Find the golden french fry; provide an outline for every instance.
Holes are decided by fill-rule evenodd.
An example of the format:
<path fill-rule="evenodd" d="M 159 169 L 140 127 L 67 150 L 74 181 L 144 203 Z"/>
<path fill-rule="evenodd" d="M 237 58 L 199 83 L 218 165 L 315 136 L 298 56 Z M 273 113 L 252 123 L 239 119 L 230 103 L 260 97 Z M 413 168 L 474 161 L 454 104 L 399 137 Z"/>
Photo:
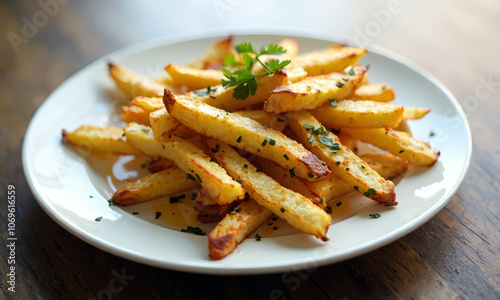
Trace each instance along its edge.
<path fill-rule="evenodd" d="M 393 154 L 406 160 L 411 164 L 417 166 L 431 166 L 436 162 L 439 156 L 439 152 L 435 152 L 429 145 L 428 143 L 414 139 L 409 133 L 398 131 L 392 129 L 376 128 L 342 128 L 341 130 L 357 138 L 362 141 L 369 143 L 381 149 L 386 150 Z"/>
<path fill-rule="evenodd" d="M 72 132 L 62 131 L 63 138 L 75 145 L 78 146 L 87 148 L 92 151 L 107 151 L 119 154 L 141 154 L 142 152 L 129 144 L 124 136 L 124 132 L 122 128 L 110 127 L 105 127 L 89 125 L 83 125 Z"/>
<path fill-rule="evenodd" d="M 191 190 L 199 186 L 198 183 L 190 180 L 186 180 L 186 172 L 185 172 L 177 167 L 170 167 L 170 168 L 151 174 L 120 186 L 114 194 L 112 198 L 115 204 L 124 205 L 131 205 L 147 201 L 169 195 L 173 195 Z"/>
<path fill-rule="evenodd" d="M 183 125 L 170 115 L 167 111 L 165 107 L 150 113 L 149 116 L 149 124 L 150 124 L 156 139 L 159 139 L 164 136 L 170 134 Z"/>
<path fill-rule="evenodd" d="M 211 45 L 201 56 L 197 58 L 192 61 L 187 63 L 187 66 L 200 69 L 219 69 L 223 65 L 225 56 L 234 53 L 233 46 L 233 37 L 231 36 L 225 39 L 220 40 Z"/>
<path fill-rule="evenodd" d="M 164 103 L 163 105 L 162 97 L 150 97 L 138 96 L 131 100 L 129 104 L 132 106 L 134 105 L 140 107 L 149 115 L 151 112 L 164 108 Z"/>
<path fill-rule="evenodd" d="M 236 111 L 235 113 L 254 120 L 277 131 L 281 131 L 288 125 L 285 119 L 277 115 L 268 114 L 261 110 L 246 110 L 244 111 Z"/>
<path fill-rule="evenodd" d="M 387 128 L 393 128 L 398 126 L 402 119 L 404 109 L 403 106 L 366 100 L 360 100 L 356 101 L 350 100 L 342 100 L 338 101 L 334 101 L 330 104 L 325 105 L 310 111 L 323 125 L 332 128 L 351 127 L 378 128 L 382 127 Z"/>
<path fill-rule="evenodd" d="M 212 86 L 220 85 L 223 78 L 223 74 L 221 70 L 217 70 L 209 69 L 207 70 L 172 64 L 170 64 L 165 67 L 165 71 L 171 76 L 174 82 L 178 85 L 183 85 L 187 86 L 191 90 L 195 90 L 205 88 Z"/>
<path fill-rule="evenodd" d="M 389 87 L 385 84 L 363 84 L 354 91 L 353 95 L 353 99 L 358 100 L 368 100 L 380 102 L 387 102 L 391 101 L 395 99 L 395 94 L 393 88 Z"/>
<path fill-rule="evenodd" d="M 297 55 L 293 62 L 293 67 L 301 67 L 311 76 L 315 76 L 335 72 L 339 72 L 351 65 L 354 65 L 361 57 L 367 53 L 367 50 L 363 48 L 356 48 L 336 45 L 334 46 L 320 50 Z"/>
<path fill-rule="evenodd" d="M 394 189 L 394 185 L 391 181 L 387 181 L 356 155 L 351 150 L 340 143 L 338 137 L 332 133 L 325 130 L 323 126 L 309 113 L 304 111 L 286 113 L 291 128 L 299 138 L 300 141 L 327 164 L 330 168 L 330 170 L 355 189 L 367 197 L 385 205 L 397 205 Z"/>
<path fill-rule="evenodd" d="M 149 125 L 149 115 L 145 110 L 140 107 L 135 105 L 130 105 L 132 106 L 122 106 L 122 110 L 121 119 L 126 122 L 133 122 L 138 123 L 144 125 Z"/>
<path fill-rule="evenodd" d="M 185 96 L 173 94 L 170 90 L 165 90 L 164 102 L 169 113 L 184 125 L 206 136 L 212 137 L 234 146 L 269 159 L 290 170 L 299 177 L 311 180 L 329 173 L 327 166 L 313 154 L 306 150 L 302 145 L 271 128 L 264 126 L 256 121 L 235 113 L 230 113 L 201 102 L 192 100 Z"/>
<path fill-rule="evenodd" d="M 212 153 L 213 158 L 217 161 L 227 170 L 229 174 L 241 181 L 243 186 L 252 199 L 273 212 L 279 217 L 284 219 L 292 226 L 302 231 L 313 235 L 325 241 L 328 240 L 326 233 L 331 221 L 331 217 L 322 209 L 312 203 L 311 200 L 302 195 L 291 190 L 287 189 L 265 174 L 257 171 L 256 167 L 242 157 L 232 148 L 227 144 L 211 139 L 204 140 L 211 149 L 218 148 L 217 152 Z"/>
<path fill-rule="evenodd" d="M 354 90 L 360 83 L 367 69 L 366 67 L 358 65 L 358 66 L 349 67 L 340 73 L 332 73 L 325 75 L 321 75 L 313 77 L 308 77 L 304 80 L 286 85 L 280 86 L 273 90 L 271 94 L 265 103 L 264 111 L 274 114 L 289 111 L 297 111 L 307 109 L 313 109 L 329 103 L 330 100 L 339 100 L 347 98 L 351 95 Z"/>
<path fill-rule="evenodd" d="M 156 140 L 150 128 L 139 124 L 131 123 L 124 128 L 128 142 L 145 153 L 151 156 L 159 156 L 164 157 L 172 161 L 181 169 L 185 172 L 186 180 L 198 181 L 211 197 L 221 204 L 227 204 L 243 198 L 245 194 L 245 191 L 240 184 L 227 175 L 226 171 L 216 163 L 211 160 L 209 156 L 191 143 L 177 136 L 172 136 L 168 141 L 160 141 Z"/>
<path fill-rule="evenodd" d="M 208 237 L 208 241 L 209 257 L 214 260 L 221 259 L 232 253 L 239 243 L 240 243 L 249 235 L 270 217 L 273 215 L 272 211 L 260 205 L 255 201 L 250 199 L 250 200 L 241 202 L 233 211 L 235 213 L 228 213 L 217 225 L 211 232 Z"/>
<path fill-rule="evenodd" d="M 275 74 L 258 77 L 257 82 L 258 87 L 254 95 L 250 95 L 244 100 L 238 100 L 233 97 L 234 87 L 225 88 L 220 85 L 187 93 L 187 96 L 194 100 L 203 102 L 215 107 L 231 111 L 240 110 L 250 106 L 264 102 L 269 96 L 272 90 L 279 86 L 288 83 L 287 74 L 283 71 L 276 71 Z"/>
<path fill-rule="evenodd" d="M 419 119 L 423 118 L 426 114 L 430 112 L 430 109 L 425 108 L 413 107 L 406 107 L 405 105 L 404 110 L 404 111 L 402 119 L 404 120 Z"/>
<path fill-rule="evenodd" d="M 111 63 L 109 63 L 109 73 L 112 78 L 121 90 L 127 94 L 132 97 L 140 96 L 153 97 L 162 97 L 164 88 L 170 88 L 176 90 L 175 86 L 168 86 L 164 84 L 158 82 L 152 79 L 144 77 L 125 68 Z"/>
<path fill-rule="evenodd" d="M 402 176 L 408 169 L 409 165 L 407 161 L 396 156 L 392 154 L 371 153 L 367 153 L 360 156 L 361 160 L 362 159 L 384 178 L 390 180 Z"/>
<path fill-rule="evenodd" d="M 233 210 L 239 203 L 239 200 L 229 204 L 224 204 L 222 205 L 218 203 L 213 199 L 209 195 L 203 188 L 198 193 L 194 202 L 193 207 L 195 213 L 198 221 L 203 223 L 207 223 L 218 222 L 223 219 L 225 215 Z"/>

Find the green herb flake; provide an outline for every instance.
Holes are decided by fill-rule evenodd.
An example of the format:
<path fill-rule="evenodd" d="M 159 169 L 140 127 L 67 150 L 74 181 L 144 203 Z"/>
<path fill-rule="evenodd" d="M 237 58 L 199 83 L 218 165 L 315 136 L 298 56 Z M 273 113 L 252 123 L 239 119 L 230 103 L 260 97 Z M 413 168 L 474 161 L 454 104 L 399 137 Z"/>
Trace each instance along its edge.
<path fill-rule="evenodd" d="M 280 210 L 283 214 L 285 211 L 286 210 L 282 207 L 281 206 Z"/>
<path fill-rule="evenodd" d="M 162 214 L 161 212 L 156 212 L 155 215 L 155 220 L 159 218 Z"/>
<path fill-rule="evenodd" d="M 170 203 L 178 203 L 180 200 L 185 198 L 187 196 L 184 194 L 180 194 L 182 195 L 170 197 L 169 200 Z"/>
<path fill-rule="evenodd" d="M 308 141 L 309 141 L 310 145 L 311 143 L 312 145 L 315 140 L 315 137 L 312 135 L 311 135 Z"/>
<path fill-rule="evenodd" d="M 248 167 L 247 163 L 246 165 L 245 163 L 243 166 L 244 169 L 247 169 Z"/>
<path fill-rule="evenodd" d="M 327 214 L 331 214 L 332 212 L 332 207 L 330 206 L 326 206 L 325 211 Z"/>
<path fill-rule="evenodd" d="M 399 153 L 400 154 L 404 152 L 404 150 L 400 150 Z"/>
<path fill-rule="evenodd" d="M 374 213 L 376 214 L 369 214 L 369 217 L 373 219 L 379 218 L 382 216 L 378 213 Z"/>
<path fill-rule="evenodd" d="M 268 141 L 269 139 L 269 144 L 273 146 L 276 144 L 276 141 L 272 139 L 269 138 Z"/>
<path fill-rule="evenodd" d="M 257 167 L 256 172 L 261 172 L 264 170 L 262 168 L 258 168 Z"/>
<path fill-rule="evenodd" d="M 190 173 L 186 173 L 187 177 L 187 180 L 191 180 L 195 182 L 196 180 L 196 178 L 192 175 Z"/>
<path fill-rule="evenodd" d="M 218 144 L 216 144 L 215 148 L 211 148 L 211 152 L 216 153 L 217 153 L 220 147 L 220 145 Z"/>
<path fill-rule="evenodd" d="M 102 216 L 100 216 L 95 219 L 96 222 L 100 222 L 102 220 Z"/>
<path fill-rule="evenodd" d="M 289 160 L 289 158 L 286 153 L 285 155 L 284 153 L 283 157 L 287 160 Z"/>
<path fill-rule="evenodd" d="M 309 178 L 314 178 L 315 175 L 313 173 L 309 172 L 308 175 Z"/>
<path fill-rule="evenodd" d="M 112 198 L 108 200 L 108 205 L 111 206 L 115 205 L 115 201 L 114 198 Z"/>
<path fill-rule="evenodd" d="M 376 191 L 372 188 L 370 188 L 365 192 L 362 194 L 367 197 L 374 196 L 376 195 Z"/>
<path fill-rule="evenodd" d="M 353 186 L 354 189 L 359 191 L 359 186 Z"/>
<path fill-rule="evenodd" d="M 255 235 L 255 240 L 257 241 L 261 241 L 261 236 L 258 234 Z"/>
<path fill-rule="evenodd" d="M 432 131 L 429 133 L 429 137 L 434 137 L 435 135 L 436 134 Z"/>
<path fill-rule="evenodd" d="M 233 215 L 239 212 L 241 212 L 242 208 L 241 210 L 241 207 L 239 207 L 234 210 L 229 213 Z"/>
<path fill-rule="evenodd" d="M 89 198 L 95 198 L 91 195 L 89 195 Z"/>
<path fill-rule="evenodd" d="M 241 184 L 242 184 L 243 181 L 240 179 L 236 179 L 235 181 Z"/>
<path fill-rule="evenodd" d="M 267 138 L 266 140 L 265 138 L 261 145 L 263 147 L 267 144 L 268 140 L 267 142 Z"/>
<path fill-rule="evenodd" d="M 335 85 L 339 88 L 341 88 L 344 84 L 344 83 L 340 81 Z"/>
<path fill-rule="evenodd" d="M 294 169 L 296 167 L 294 167 L 290 169 L 289 170 L 289 171 L 291 178 L 295 177 L 295 173 Z"/>
<path fill-rule="evenodd" d="M 348 171 L 350 170 L 349 167 L 346 167 L 345 170 Z"/>
<path fill-rule="evenodd" d="M 303 124 L 302 126 L 307 130 L 310 130 L 315 128 L 314 125 Z"/>
<path fill-rule="evenodd" d="M 242 135 L 241 137 L 240 135 L 236 141 L 238 143 L 240 143 L 242 139 Z"/>
<path fill-rule="evenodd" d="M 178 134 L 173 134 L 173 135 L 178 137 L 182 139 L 185 139 L 182 135 Z"/>
<path fill-rule="evenodd" d="M 341 164 L 341 162 L 340 161 L 336 161 L 335 164 L 336 166 L 337 164 L 337 166 Z"/>
<path fill-rule="evenodd" d="M 206 235 L 205 231 L 204 233 L 199 227 L 186 226 L 188 227 L 185 229 L 181 229 L 181 232 L 192 233 L 190 234 L 201 235 Z"/>
<path fill-rule="evenodd" d="M 364 169 L 365 169 L 367 168 L 363 165 L 360 166 Z"/>
<path fill-rule="evenodd" d="M 133 215 L 138 215 L 140 213 L 138 212 L 132 212 Z"/>
<path fill-rule="evenodd" d="M 196 172 L 195 175 L 197 179 L 199 182 L 200 183 L 202 183 L 202 179 L 200 177 Z"/>
<path fill-rule="evenodd" d="M 336 203 L 337 208 L 338 207 L 342 205 L 342 202 L 337 202 L 339 203 Z"/>
<path fill-rule="evenodd" d="M 285 120 L 281 118 L 277 118 L 277 121 L 281 122 L 285 122 Z"/>
<path fill-rule="evenodd" d="M 145 133 L 151 132 L 150 131 L 150 129 L 148 128 L 144 128 L 141 130 Z"/>
<path fill-rule="evenodd" d="M 337 100 L 335 99 L 328 99 L 328 101 L 329 101 L 331 106 L 336 107 L 337 107 Z"/>
<path fill-rule="evenodd" d="M 355 74 L 355 72 L 352 66 L 351 67 L 351 68 L 348 73 L 350 76 L 354 76 Z"/>

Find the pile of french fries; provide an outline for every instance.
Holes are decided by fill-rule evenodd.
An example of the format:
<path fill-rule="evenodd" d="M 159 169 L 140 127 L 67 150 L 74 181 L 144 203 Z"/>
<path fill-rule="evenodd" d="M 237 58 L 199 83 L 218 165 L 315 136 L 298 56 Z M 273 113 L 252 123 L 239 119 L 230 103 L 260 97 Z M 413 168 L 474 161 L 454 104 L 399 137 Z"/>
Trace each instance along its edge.
<path fill-rule="evenodd" d="M 71 132 L 63 131 L 64 139 L 73 145 L 92 144 L 94 151 L 106 151 L 127 155 L 145 154 L 153 158 L 149 168 L 151 174 L 119 187 L 113 197 L 116 205 L 131 205 L 165 196 L 196 190 L 197 194 L 193 207 L 199 222 L 218 222 L 208 236 L 208 254 L 211 259 L 223 259 L 267 219 L 275 215 L 301 231 L 325 241 L 332 216 L 325 211 L 329 202 L 350 193 L 358 193 L 384 205 L 397 205 L 393 179 L 403 177 L 409 166 L 432 166 L 440 156 L 427 143 L 414 139 L 411 134 L 400 129 L 406 120 L 423 118 L 430 110 L 424 108 L 406 107 L 390 103 L 395 97 L 393 89 L 384 83 L 371 83 L 368 77 L 368 68 L 356 63 L 367 53 L 366 49 L 338 45 L 299 55 L 299 44 L 294 39 L 284 39 L 278 44 L 288 51 L 278 59 L 290 59 L 292 63 L 274 74 L 259 77 L 256 93 L 243 100 L 233 99 L 233 87 L 225 88 L 220 85 L 223 74 L 220 69 L 227 55 L 235 55 L 233 39 L 229 37 L 210 46 L 203 55 L 185 65 L 170 64 L 165 67 L 166 75 L 153 79 L 144 77 L 116 64 L 109 64 L 109 73 L 120 89 L 133 100 L 122 111 L 122 120 L 128 123 L 124 128 L 84 125 Z M 362 154 L 357 151 L 359 144 L 369 144 L 374 151 Z"/>

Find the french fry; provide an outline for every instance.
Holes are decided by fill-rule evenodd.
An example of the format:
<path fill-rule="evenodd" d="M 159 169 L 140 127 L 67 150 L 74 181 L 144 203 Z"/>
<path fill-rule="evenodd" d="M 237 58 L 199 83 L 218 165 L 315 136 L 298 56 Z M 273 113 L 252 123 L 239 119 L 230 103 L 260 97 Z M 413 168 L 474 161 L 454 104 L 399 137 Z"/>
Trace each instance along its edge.
<path fill-rule="evenodd" d="M 148 167 L 148 169 L 151 173 L 155 173 L 169 168 L 175 165 L 173 162 L 165 158 L 161 157 L 153 157 L 149 163 L 147 167 Z"/>
<path fill-rule="evenodd" d="M 275 180 L 284 187 L 288 189 L 292 190 L 303 195 L 308 198 L 316 205 L 325 209 L 326 205 L 326 201 L 316 196 L 308 187 L 302 180 L 297 177 L 292 177 L 288 170 L 285 169 L 275 163 L 265 159 L 257 156 L 252 160 L 252 164 L 261 169 L 265 174 L 269 176 Z"/>
<path fill-rule="evenodd" d="M 165 107 L 150 113 L 149 116 L 149 123 L 153 131 L 155 138 L 159 140 L 163 136 L 170 134 L 182 125 L 181 123 L 171 116 L 167 111 Z"/>
<path fill-rule="evenodd" d="M 288 124 L 285 119 L 278 115 L 274 115 L 268 114 L 261 110 L 247 110 L 245 111 L 236 111 L 235 113 L 254 120 L 273 129 L 278 131 L 282 131 Z"/>
<path fill-rule="evenodd" d="M 104 127 L 89 125 L 82 125 L 72 132 L 62 131 L 63 138 L 74 145 L 87 148 L 92 151 L 107 151 L 119 154 L 123 154 L 127 155 L 131 154 L 135 155 L 143 153 L 129 144 L 124 136 L 124 132 L 122 128 L 110 127 Z"/>
<path fill-rule="evenodd" d="M 165 67 L 165 71 L 171 76 L 174 82 L 178 85 L 183 85 L 187 86 L 189 90 L 195 90 L 205 88 L 209 86 L 215 86 L 220 84 L 221 80 L 224 76 L 221 70 L 208 69 L 208 70 L 193 68 L 190 67 L 172 64 L 170 64 Z"/>
<path fill-rule="evenodd" d="M 271 160 L 288 169 L 299 177 L 309 180 L 313 180 L 329 173 L 327 166 L 313 154 L 306 150 L 303 146 L 279 132 L 263 125 L 251 119 L 235 113 L 230 113 L 201 102 L 192 100 L 185 96 L 173 94 L 170 90 L 165 90 L 164 101 L 169 113 L 186 126 L 206 136 L 212 137 L 234 146 Z"/>
<path fill-rule="evenodd" d="M 358 100 L 368 100 L 380 102 L 387 102 L 391 101 L 395 99 L 395 94 L 393 88 L 389 87 L 385 84 L 363 84 L 356 89 L 353 94 L 353 99 Z"/>
<path fill-rule="evenodd" d="M 332 99 L 340 100 L 350 96 L 360 83 L 367 69 L 366 67 L 358 65 L 359 66 L 349 67 L 340 73 L 333 73 L 311 77 L 308 77 L 304 80 L 286 85 L 280 86 L 273 90 L 271 94 L 265 103 L 264 111 L 274 114 L 289 111 L 295 111 L 307 109 L 313 109 L 328 103 Z"/>
<path fill-rule="evenodd" d="M 210 233 L 208 236 L 208 241 L 209 257 L 214 260 L 221 259 L 232 253 L 239 243 L 240 243 L 271 216 L 273 215 L 272 211 L 260 205 L 255 201 L 250 199 L 250 200 L 241 202 L 234 210 L 235 213 L 230 213 L 225 216 Z"/>
<path fill-rule="evenodd" d="M 390 180 L 401 176 L 408 170 L 409 164 L 406 160 L 400 158 L 394 155 L 386 153 L 387 154 L 375 153 L 369 153 L 359 156 L 364 161 L 385 179 Z"/>
<path fill-rule="evenodd" d="M 129 182 L 119 187 L 112 197 L 115 204 L 127 206 L 147 201 L 169 195 L 173 195 L 191 190 L 199 186 L 199 183 L 190 180 L 186 180 L 186 172 L 185 172 L 177 167 L 171 167 L 162 171 L 147 175 L 132 182 Z"/>
<path fill-rule="evenodd" d="M 159 156 L 164 157 L 172 161 L 181 169 L 185 172 L 186 180 L 198 181 L 211 197 L 221 204 L 227 204 L 243 198 L 245 194 L 245 191 L 240 184 L 227 175 L 227 172 L 216 163 L 212 161 L 205 153 L 191 143 L 179 137 L 173 136 L 167 141 L 157 141 L 154 136 L 150 128 L 139 124 L 131 123 L 124 128 L 128 142 L 145 153 L 151 156 Z"/>
<path fill-rule="evenodd" d="M 132 106 L 133 105 L 140 107 L 149 115 L 151 112 L 164 108 L 164 105 L 161 97 L 150 97 L 138 96 L 131 100 L 129 104 Z"/>
<path fill-rule="evenodd" d="M 348 148 L 341 144 L 337 136 L 330 132 L 326 131 L 318 121 L 309 113 L 305 111 L 287 113 L 287 117 L 290 126 L 302 143 L 325 162 L 329 166 L 331 171 L 337 175 L 348 184 L 367 197 L 385 205 L 397 205 L 393 183 L 384 179 L 375 171 Z"/>
<path fill-rule="evenodd" d="M 336 45 L 331 47 L 317 51 L 313 51 L 297 55 L 293 62 L 293 67 L 301 67 L 311 76 L 315 76 L 335 72 L 339 72 L 351 65 L 354 65 L 361 57 L 367 53 L 367 50 L 363 48 L 356 48 Z"/>
<path fill-rule="evenodd" d="M 223 219 L 225 215 L 233 210 L 239 203 L 238 201 L 228 204 L 221 205 L 211 198 L 207 192 L 202 188 L 198 193 L 194 203 L 193 208 L 197 218 L 197 220 L 203 223 L 207 223 L 218 222 Z"/>
<path fill-rule="evenodd" d="M 126 122 L 133 122 L 138 123 L 144 125 L 149 125 L 149 115 L 145 110 L 140 107 L 135 105 L 130 105 L 132 106 L 122 106 L 122 110 L 121 119 Z"/>
<path fill-rule="evenodd" d="M 425 108 L 413 107 L 406 107 L 405 105 L 402 120 L 410 120 L 419 119 L 423 118 L 426 114 L 430 112 L 430 109 Z"/>
<path fill-rule="evenodd" d="M 314 194 L 321 199 L 323 199 L 325 204 L 334 199 L 346 195 L 355 191 L 353 187 L 349 185 L 334 173 L 332 173 L 323 177 L 316 181 L 312 182 L 304 182 L 311 191 Z"/>
<path fill-rule="evenodd" d="M 232 177 L 241 180 L 243 186 L 252 199 L 273 212 L 279 217 L 284 219 L 292 226 L 302 231 L 313 235 L 325 241 L 328 240 L 326 233 L 331 221 L 331 217 L 322 209 L 312 203 L 309 199 L 302 195 L 291 190 L 287 189 L 265 174 L 257 171 L 256 167 L 249 162 L 228 145 L 212 139 L 205 139 L 204 142 L 212 149 L 219 147 L 219 151 L 211 154 L 215 160 L 225 168 Z"/>
<path fill-rule="evenodd" d="M 232 111 L 241 110 L 252 105 L 264 102 L 269 96 L 272 90 L 279 86 L 288 83 L 287 74 L 283 71 L 278 71 L 271 75 L 262 76 L 257 78 L 258 89 L 254 95 L 249 95 L 247 99 L 243 100 L 238 100 L 233 97 L 234 87 L 225 88 L 220 85 L 205 89 L 194 91 L 187 93 L 187 96 L 194 100 L 203 102 L 215 107 Z"/>
<path fill-rule="evenodd" d="M 173 86 L 169 86 L 160 83 L 152 79 L 144 77 L 125 68 L 111 63 L 109 63 L 109 73 L 112 78 L 120 89 L 127 94 L 133 98 L 137 96 L 156 97 L 162 97 L 164 88 L 169 88 L 173 90 L 177 89 Z"/>
<path fill-rule="evenodd" d="M 391 129 L 377 128 L 344 128 L 340 129 L 364 142 L 369 143 L 379 148 L 387 151 L 406 160 L 411 164 L 417 166 L 431 166 L 436 162 L 439 156 L 439 152 L 435 152 L 426 142 L 416 140 L 408 133 Z"/>
<path fill-rule="evenodd" d="M 187 66 L 200 69 L 219 69 L 223 64 L 225 55 L 234 54 L 233 45 L 233 37 L 231 36 L 225 39 L 220 40 L 211 45 L 201 56 L 187 63 Z"/>
<path fill-rule="evenodd" d="M 404 111 L 403 106 L 366 100 L 342 100 L 338 101 L 334 101 L 330 104 L 325 105 L 310 111 L 323 125 L 331 128 L 352 127 L 379 128 L 379 127 L 390 128 L 397 127 L 401 121 Z"/>

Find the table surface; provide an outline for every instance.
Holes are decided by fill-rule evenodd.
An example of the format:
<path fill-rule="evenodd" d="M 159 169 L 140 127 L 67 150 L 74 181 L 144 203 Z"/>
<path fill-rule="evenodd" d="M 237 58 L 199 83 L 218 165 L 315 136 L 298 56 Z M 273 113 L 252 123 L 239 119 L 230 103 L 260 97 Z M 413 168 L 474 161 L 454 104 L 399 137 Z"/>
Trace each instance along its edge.
<path fill-rule="evenodd" d="M 160 36 L 199 29 L 226 28 L 229 33 L 231 26 L 296 26 L 296 19 L 281 21 L 271 15 L 251 8 L 257 6 L 241 1 L 193 1 L 198 11 L 189 13 L 188 8 L 149 1 L 127 5 L 117 1 L 108 1 L 102 4 L 51 0 L 46 5 L 17 1 L 3 1 L 0 5 L 0 77 L 0 189 L 3 201 L 0 216 L 2 234 L 6 237 L 7 219 L 7 185 L 16 186 L 16 232 L 19 238 L 16 249 L 16 294 L 9 292 L 3 275 L 8 273 L 8 252 L 3 245 L 1 251 L 2 294 L 7 298 L 77 299 L 103 298 L 107 294 L 120 299 L 164 298 L 261 299 L 342 298 L 447 298 L 500 299 L 500 203 L 496 198 L 500 190 L 500 122 L 498 116 L 500 109 L 500 2 L 493 0 L 469 1 L 438 1 L 431 4 L 414 1 L 354 1 L 342 6 L 321 8 L 318 1 L 309 1 L 306 8 L 297 0 L 288 13 L 293 16 L 307 11 L 310 28 L 333 34 L 347 34 L 361 39 L 361 32 L 367 42 L 380 45 L 405 56 L 431 73 L 446 85 L 461 103 L 470 123 L 473 139 L 473 156 L 469 171 L 462 186 L 446 207 L 427 223 L 408 235 L 382 248 L 362 256 L 316 269 L 257 276 L 213 276 L 192 274 L 155 268 L 126 260 L 99 250 L 75 237 L 58 225 L 42 210 L 33 197 L 24 176 L 21 158 L 22 140 L 31 117 L 51 92 L 68 77 L 92 61 L 110 52 L 134 43 Z M 118 273 L 128 276 L 121 284 L 117 284 Z M 338 17 L 328 19 L 329 10 Z"/>

